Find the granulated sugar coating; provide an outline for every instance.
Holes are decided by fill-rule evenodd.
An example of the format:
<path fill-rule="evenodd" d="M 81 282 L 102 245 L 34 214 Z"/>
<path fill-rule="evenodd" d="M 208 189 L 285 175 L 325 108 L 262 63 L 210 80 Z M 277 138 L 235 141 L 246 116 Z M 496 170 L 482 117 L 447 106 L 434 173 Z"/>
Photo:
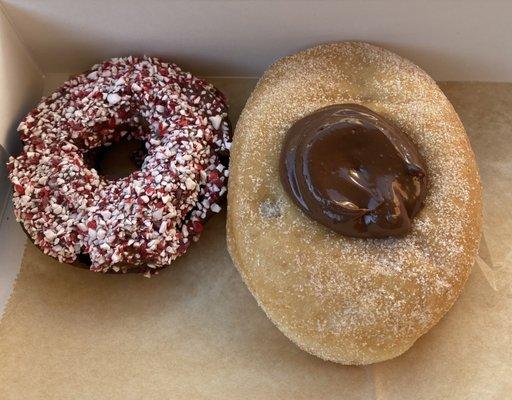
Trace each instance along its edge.
<path fill-rule="evenodd" d="M 405 351 L 449 310 L 462 290 L 477 251 L 481 228 L 481 189 L 474 157 L 463 127 L 452 106 L 432 79 L 417 66 L 393 53 L 368 44 L 348 42 L 318 46 L 278 61 L 263 76 L 248 102 L 237 125 L 231 158 L 231 174 L 228 197 L 228 246 L 233 259 L 249 288 L 262 308 L 283 333 L 305 350 L 325 359 L 347 364 L 367 364 L 395 357 Z M 279 156 L 284 135 L 294 122 L 315 110 L 332 104 L 357 103 L 367 107 L 393 122 L 409 136 L 425 160 L 430 181 L 424 208 L 413 220 L 412 232 L 403 238 L 373 239 L 356 239 L 337 234 L 306 217 L 285 193 L 279 180 Z"/>
<path fill-rule="evenodd" d="M 13 200 L 16 217 L 36 245 L 46 253 L 62 262 L 73 263 L 80 253 L 89 254 L 93 271 L 126 271 L 127 265 L 139 266 L 149 274 L 169 264 L 186 250 L 191 242 L 198 239 L 205 220 L 211 213 L 221 211 L 216 202 L 225 193 L 228 170 L 221 164 L 220 155 L 229 151 L 230 135 L 225 97 L 210 84 L 183 71 L 175 65 L 150 57 L 127 57 L 111 59 L 72 79 L 38 105 L 21 123 L 18 129 L 24 145 L 22 154 L 9 160 L 10 178 L 14 186 Z M 145 141 L 148 152 L 141 169 L 122 179 L 108 180 L 86 165 L 84 155 L 88 150 L 109 144 L 128 134 Z"/>

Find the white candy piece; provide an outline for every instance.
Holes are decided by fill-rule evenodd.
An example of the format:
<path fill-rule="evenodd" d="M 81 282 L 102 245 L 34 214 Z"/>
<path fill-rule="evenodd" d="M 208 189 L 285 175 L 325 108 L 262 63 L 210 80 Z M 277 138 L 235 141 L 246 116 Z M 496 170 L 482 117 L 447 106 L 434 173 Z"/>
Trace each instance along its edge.
<path fill-rule="evenodd" d="M 56 233 L 49 229 L 48 229 L 43 232 L 45 237 L 48 241 L 53 242 L 53 241 L 56 237 L 57 236 Z"/>
<path fill-rule="evenodd" d="M 196 183 L 191 178 L 187 178 L 185 182 L 186 187 L 188 190 L 192 190 L 196 187 Z"/>
<path fill-rule="evenodd" d="M 166 232 L 167 228 L 167 221 L 163 221 L 160 226 L 159 231 L 160 234 L 164 234 Z"/>
<path fill-rule="evenodd" d="M 221 115 L 217 115 L 215 116 L 209 117 L 211 124 L 212 122 L 213 127 L 215 130 L 219 129 L 220 126 L 222 121 L 222 117 Z"/>
<path fill-rule="evenodd" d="M 107 210 L 104 210 L 100 212 L 100 214 L 105 221 L 108 221 L 111 217 L 111 212 Z"/>
<path fill-rule="evenodd" d="M 107 100 L 109 104 L 113 105 L 117 103 L 121 100 L 121 97 L 116 93 L 111 93 L 107 95 Z"/>
<path fill-rule="evenodd" d="M 154 211 L 152 215 L 154 219 L 154 220 L 158 221 L 162 219 L 163 215 L 163 210 L 164 209 L 160 208 L 155 211 Z"/>
<path fill-rule="evenodd" d="M 63 209 L 62 206 L 61 206 L 57 204 L 52 204 L 52 209 L 54 213 L 58 215 L 62 213 Z"/>

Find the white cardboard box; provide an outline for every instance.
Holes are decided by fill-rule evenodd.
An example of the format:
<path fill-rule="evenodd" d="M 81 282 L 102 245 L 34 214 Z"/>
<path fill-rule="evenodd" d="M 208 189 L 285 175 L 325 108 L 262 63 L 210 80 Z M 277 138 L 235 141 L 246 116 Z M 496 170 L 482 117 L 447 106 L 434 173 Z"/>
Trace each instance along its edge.
<path fill-rule="evenodd" d="M 5 168 L 7 156 L 18 151 L 19 145 L 15 129 L 20 119 L 38 101 L 45 87 L 51 88 L 71 73 L 83 70 L 97 62 L 113 56 L 145 53 L 164 57 L 199 75 L 252 77 L 258 76 L 277 58 L 322 42 L 341 40 L 360 40 L 369 41 L 397 51 L 423 67 L 437 80 L 512 81 L 512 49 L 509 41 L 512 36 L 512 2 L 495 0 L 486 1 L 354 0 L 342 1 L 185 1 L 131 0 L 117 1 L 87 0 L 78 2 L 62 0 L 2 0 L 0 5 L 0 213 L 3 217 L 0 228 L 0 311 L 8 297 L 18 268 L 24 243 L 24 235 L 14 221 L 7 199 L 9 191 Z"/>

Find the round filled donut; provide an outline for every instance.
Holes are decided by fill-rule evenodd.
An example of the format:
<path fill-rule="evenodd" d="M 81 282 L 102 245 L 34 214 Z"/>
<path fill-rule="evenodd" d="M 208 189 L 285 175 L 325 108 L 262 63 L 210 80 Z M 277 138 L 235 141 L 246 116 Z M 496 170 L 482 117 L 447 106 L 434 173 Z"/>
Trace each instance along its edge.
<path fill-rule="evenodd" d="M 93 66 L 89 71 L 74 77 L 40 103 L 17 127 L 24 145 L 21 155 L 9 160 L 9 177 L 14 187 L 13 198 L 15 215 L 33 242 L 45 253 L 64 263 L 73 263 L 86 257 L 92 271 L 111 272 L 126 272 L 132 268 L 150 274 L 168 265 L 187 250 L 190 244 L 198 239 L 207 217 L 220 211 L 219 201 L 226 192 L 228 171 L 225 167 L 231 141 L 226 100 L 223 94 L 207 82 L 181 70 L 178 66 L 150 57 L 115 58 Z M 99 174 L 87 161 L 96 150 L 127 137 L 143 141 L 146 153 L 139 169 L 124 178 L 110 179 Z"/>
<path fill-rule="evenodd" d="M 452 306 L 462 290 L 476 256 L 481 232 L 482 214 L 481 188 L 476 163 L 463 126 L 452 106 L 433 79 L 411 62 L 389 51 L 366 43 L 344 42 L 318 46 L 279 60 L 266 71 L 248 101 L 237 124 L 231 151 L 227 230 L 229 252 L 249 289 L 268 316 L 282 332 L 302 349 L 323 359 L 345 364 L 370 364 L 398 356 L 411 347 L 416 340 L 434 326 Z"/>

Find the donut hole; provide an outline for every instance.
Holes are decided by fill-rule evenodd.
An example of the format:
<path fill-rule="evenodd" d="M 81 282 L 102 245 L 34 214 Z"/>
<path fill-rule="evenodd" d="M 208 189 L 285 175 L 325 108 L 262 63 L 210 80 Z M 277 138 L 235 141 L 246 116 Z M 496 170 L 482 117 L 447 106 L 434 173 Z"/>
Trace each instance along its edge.
<path fill-rule="evenodd" d="M 78 266 L 84 266 L 88 268 L 92 265 L 91 259 L 88 253 L 79 253 L 77 256 L 77 262 Z"/>
<path fill-rule="evenodd" d="M 145 141 L 139 138 L 140 135 L 133 134 L 136 128 L 132 128 L 121 135 L 115 136 L 111 142 L 108 142 L 99 147 L 94 148 L 85 153 L 84 158 L 89 167 L 96 169 L 99 175 L 109 180 L 121 179 L 140 169 L 147 154 L 147 150 L 145 145 Z"/>

